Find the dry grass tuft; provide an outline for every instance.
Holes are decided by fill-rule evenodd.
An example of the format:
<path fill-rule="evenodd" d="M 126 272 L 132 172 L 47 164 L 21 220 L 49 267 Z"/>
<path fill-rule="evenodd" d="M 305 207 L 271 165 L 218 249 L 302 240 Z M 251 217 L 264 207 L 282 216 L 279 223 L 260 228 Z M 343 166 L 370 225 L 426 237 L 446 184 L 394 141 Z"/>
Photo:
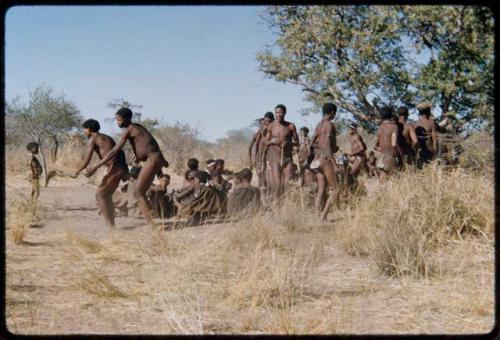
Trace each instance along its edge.
<path fill-rule="evenodd" d="M 10 238 L 14 243 L 18 245 L 22 243 L 25 235 L 26 230 L 37 218 L 37 209 L 36 205 L 32 205 L 30 201 L 21 198 L 13 201 L 9 206 L 7 210 L 6 229 L 8 229 Z"/>
<path fill-rule="evenodd" d="M 83 272 L 81 281 L 76 285 L 89 293 L 108 300 L 118 298 L 128 298 L 128 295 L 123 292 L 112 283 L 106 274 L 98 271 L 88 270 L 88 269 Z"/>
<path fill-rule="evenodd" d="M 486 176 L 493 181 L 494 175 L 494 137 L 486 133 L 479 133 L 472 135 L 461 143 L 463 151 L 459 158 L 459 162 L 461 167 L 471 172 L 482 176 Z"/>
<path fill-rule="evenodd" d="M 340 220 L 336 229 L 336 235 L 348 253 L 358 255 L 369 255 L 385 273 L 392 275 L 413 274 L 420 276 L 429 276 L 437 269 L 432 267 L 434 252 L 440 247 L 445 245 L 451 240 L 462 239 L 465 235 L 472 234 L 491 240 L 493 233 L 493 196 L 492 183 L 483 178 L 470 175 L 460 169 L 447 171 L 435 166 L 429 166 L 417 173 L 412 172 L 404 173 L 398 178 L 389 183 L 384 189 L 379 191 L 370 199 L 362 200 L 354 206 L 338 212 Z"/>
<path fill-rule="evenodd" d="M 82 237 L 71 230 L 66 230 L 66 237 L 71 243 L 71 244 L 75 245 L 87 253 L 97 253 L 102 251 L 103 247 L 100 243 L 86 239 L 86 238 Z"/>

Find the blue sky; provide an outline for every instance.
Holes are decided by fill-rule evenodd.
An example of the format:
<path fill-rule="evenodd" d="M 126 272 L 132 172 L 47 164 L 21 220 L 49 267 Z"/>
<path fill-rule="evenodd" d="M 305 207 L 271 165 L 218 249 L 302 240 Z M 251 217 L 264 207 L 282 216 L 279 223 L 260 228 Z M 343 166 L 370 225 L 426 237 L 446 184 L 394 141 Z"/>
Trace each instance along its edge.
<path fill-rule="evenodd" d="M 112 134 L 120 131 L 114 123 L 105 123 L 103 119 L 115 116 L 107 104 L 117 97 L 144 106 L 140 110 L 145 118 L 155 118 L 166 124 L 183 122 L 203 128 L 201 138 L 212 141 L 225 136 L 226 131 L 247 127 L 257 118 L 281 103 L 288 107 L 287 119 L 300 127 L 305 125 L 312 128 L 320 118 L 320 115 L 301 116 L 300 110 L 310 106 L 303 99 L 303 94 L 298 86 L 266 79 L 260 71 L 254 55 L 276 39 L 258 16 L 266 7 L 258 6 L 20 6 L 9 9 L 6 16 L 5 47 L 6 100 L 16 97 L 27 98 L 30 91 L 43 84 L 50 86 L 58 93 L 63 93 L 77 105 L 84 117 L 98 119 L 101 123 L 103 132 Z M 425 60 L 425 54 L 416 59 Z"/>
<path fill-rule="evenodd" d="M 138 7 L 108 6 L 104 7 L 64 6 L 22 6 L 9 9 L 6 16 L 6 100 L 18 95 L 25 99 L 29 92 L 42 84 L 50 85 L 58 93 L 64 92 L 80 109 L 83 117 L 99 119 L 106 134 L 120 131 L 115 125 L 103 123 L 105 117 L 113 117 L 113 111 L 105 106 L 113 99 L 122 97 L 131 102 L 143 105 L 142 112 L 144 117 L 157 118 L 166 123 L 185 122 L 203 127 L 202 138 L 212 141 L 225 135 L 226 131 L 249 126 L 253 120 L 282 102 L 288 109 L 288 119 L 299 125 L 313 125 L 320 117 L 315 115 L 307 118 L 300 115 L 299 109 L 310 106 L 304 101 L 299 87 L 263 78 L 254 55 L 275 39 L 257 15 L 264 7 L 253 6 L 144 6 Z"/>

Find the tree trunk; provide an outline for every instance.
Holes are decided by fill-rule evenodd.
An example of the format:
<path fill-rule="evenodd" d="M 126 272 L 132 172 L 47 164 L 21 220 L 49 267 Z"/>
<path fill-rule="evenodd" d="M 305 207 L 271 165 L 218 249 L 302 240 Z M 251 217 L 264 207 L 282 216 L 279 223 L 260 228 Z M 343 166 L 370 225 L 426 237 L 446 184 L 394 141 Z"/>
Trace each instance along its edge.
<path fill-rule="evenodd" d="M 41 163 L 43 171 L 43 177 L 44 187 L 47 187 L 48 185 L 48 180 L 49 182 L 48 175 L 47 166 L 45 156 L 43 150 L 43 148 L 40 137 L 39 139 L 38 137 L 37 142 L 39 145 L 39 150 L 41 158 Z"/>
<path fill-rule="evenodd" d="M 53 138 L 54 144 L 52 149 L 51 150 L 51 154 L 53 162 L 55 162 L 57 160 L 57 156 L 58 152 L 59 144 L 57 137 L 58 136 L 53 136 Z"/>
<path fill-rule="evenodd" d="M 446 94 L 445 96 L 444 90 L 441 94 L 441 107 L 442 115 L 444 115 L 448 112 L 451 102 L 453 95 L 453 93 L 447 96 Z"/>

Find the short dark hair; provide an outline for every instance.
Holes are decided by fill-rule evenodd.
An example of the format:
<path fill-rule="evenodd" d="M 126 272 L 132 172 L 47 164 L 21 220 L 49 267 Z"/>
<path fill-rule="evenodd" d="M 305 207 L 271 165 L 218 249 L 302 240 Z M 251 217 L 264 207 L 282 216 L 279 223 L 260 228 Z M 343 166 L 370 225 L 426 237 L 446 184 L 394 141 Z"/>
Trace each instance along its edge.
<path fill-rule="evenodd" d="M 398 116 L 403 116 L 407 118 L 409 114 L 408 109 L 407 107 L 403 106 L 402 106 L 398 108 Z"/>
<path fill-rule="evenodd" d="M 323 115 L 329 114 L 333 112 L 335 114 L 337 110 L 337 106 L 333 103 L 329 102 L 323 105 L 322 110 Z"/>
<path fill-rule="evenodd" d="M 252 171 L 248 168 L 244 168 L 244 169 L 237 173 L 236 177 L 241 180 L 246 180 L 249 182 L 251 182 L 253 175 Z"/>
<path fill-rule="evenodd" d="M 188 160 L 187 165 L 190 170 L 194 170 L 198 169 L 199 163 L 199 162 L 196 158 L 192 158 Z"/>
<path fill-rule="evenodd" d="M 100 125 L 98 121 L 93 119 L 87 119 L 82 125 L 82 127 L 87 129 L 91 131 L 92 132 L 98 132 L 100 129 Z"/>
<path fill-rule="evenodd" d="M 309 129 L 307 127 L 303 127 L 299 130 L 302 131 L 304 131 L 307 135 L 309 133 Z"/>
<path fill-rule="evenodd" d="M 224 159 L 216 159 L 215 161 L 220 164 L 225 165 L 225 163 Z"/>
<path fill-rule="evenodd" d="M 264 118 L 268 118 L 272 121 L 274 121 L 275 117 L 274 119 L 274 114 L 271 112 L 269 111 L 264 114 Z M 285 109 L 286 111 L 286 108 Z"/>
<path fill-rule="evenodd" d="M 203 183 L 207 183 L 210 177 L 208 173 L 204 171 L 200 171 L 197 173 L 197 177 L 199 181 L 199 182 Z"/>
<path fill-rule="evenodd" d="M 286 109 L 285 105 L 281 104 L 278 104 L 275 108 L 275 110 L 279 108 L 283 110 L 284 114 L 286 114 Z"/>
<path fill-rule="evenodd" d="M 431 111 L 430 108 L 425 108 L 417 110 L 419 111 L 419 115 L 424 115 L 428 117 L 431 115 Z"/>
<path fill-rule="evenodd" d="M 388 106 L 387 106 L 380 108 L 380 115 L 382 119 L 387 120 L 385 119 L 390 119 L 393 115 L 392 107 Z"/>
<path fill-rule="evenodd" d="M 31 151 L 36 148 L 37 150 L 39 146 L 38 143 L 34 142 L 29 142 L 31 143 L 28 143 L 26 147 L 28 151 Z"/>
<path fill-rule="evenodd" d="M 160 176 L 161 179 L 166 178 L 168 180 L 170 180 L 170 175 L 166 174 L 164 174 Z"/>
<path fill-rule="evenodd" d="M 132 111 L 129 108 L 123 107 L 119 109 L 118 109 L 115 115 L 117 115 L 121 117 L 125 120 L 131 121 L 133 115 Z"/>

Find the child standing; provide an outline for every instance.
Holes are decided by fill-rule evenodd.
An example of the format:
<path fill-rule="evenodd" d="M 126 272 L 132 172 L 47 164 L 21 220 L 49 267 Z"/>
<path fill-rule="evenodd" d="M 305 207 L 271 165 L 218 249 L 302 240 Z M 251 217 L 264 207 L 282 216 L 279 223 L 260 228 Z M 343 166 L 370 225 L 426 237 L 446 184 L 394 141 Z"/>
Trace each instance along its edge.
<path fill-rule="evenodd" d="M 36 142 L 31 142 L 27 144 L 27 149 L 30 153 L 29 158 L 27 164 L 29 166 L 30 170 L 28 174 L 28 180 L 32 183 L 31 201 L 34 206 L 39 196 L 40 192 L 40 188 L 39 179 L 42 173 L 42 167 L 36 155 L 38 154 L 39 150 L 39 146 Z"/>

